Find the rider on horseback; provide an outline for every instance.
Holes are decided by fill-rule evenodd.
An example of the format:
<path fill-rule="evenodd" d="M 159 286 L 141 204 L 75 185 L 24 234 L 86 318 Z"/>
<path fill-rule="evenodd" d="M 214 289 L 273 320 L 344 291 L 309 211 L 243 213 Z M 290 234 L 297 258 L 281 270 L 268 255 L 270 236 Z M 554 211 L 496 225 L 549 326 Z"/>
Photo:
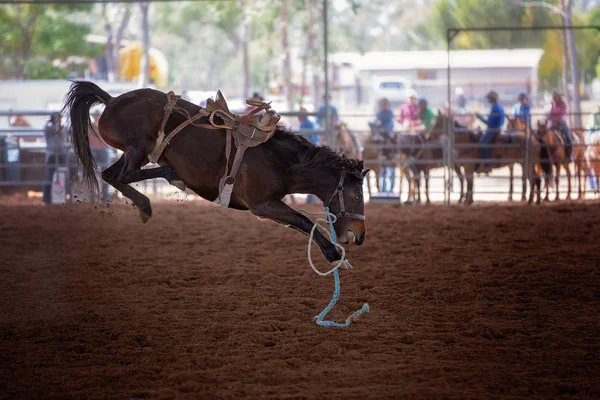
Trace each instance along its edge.
<path fill-rule="evenodd" d="M 566 141 L 566 145 L 565 147 L 567 160 L 573 161 L 573 150 L 572 141 L 573 143 L 572 135 L 566 121 L 568 113 L 568 105 L 563 101 L 562 94 L 557 91 L 553 91 L 553 99 L 550 111 L 548 115 L 548 121 L 551 121 L 553 127 L 558 127 L 563 134 Z"/>
<path fill-rule="evenodd" d="M 531 128 L 531 107 L 529 103 L 529 100 L 526 94 L 523 92 L 518 95 L 518 102 L 513 105 L 513 118 L 518 119 L 525 124 L 526 127 Z"/>
<path fill-rule="evenodd" d="M 505 116 L 503 108 L 498 103 L 498 94 L 492 90 L 487 94 L 486 98 L 491 106 L 491 108 L 487 119 L 484 119 L 482 115 L 477 112 L 476 117 L 488 126 L 480 140 L 480 144 L 490 144 L 494 143 L 498 134 L 499 134 L 504 123 Z M 490 161 L 491 157 L 491 151 L 489 147 L 483 146 L 481 149 L 482 158 L 486 160 L 483 167 L 478 168 L 478 172 L 485 173 L 490 172 L 492 168 Z"/>
<path fill-rule="evenodd" d="M 435 116 L 432 110 L 428 107 L 428 103 L 425 98 L 421 98 L 418 102 L 420 113 L 419 112 L 421 125 L 426 129 L 432 128 Z"/>
<path fill-rule="evenodd" d="M 400 110 L 400 114 L 397 120 L 402 125 L 406 128 L 415 127 L 420 125 L 420 112 L 419 107 L 417 103 L 417 94 L 415 90 L 411 90 L 409 96 L 409 101 L 402 106 Z"/>
<path fill-rule="evenodd" d="M 393 136 L 394 121 L 394 117 L 390 102 L 387 98 L 382 98 L 379 103 L 379 109 L 377 112 L 375 121 L 369 123 L 371 130 L 372 135 L 376 135 L 378 131 L 377 127 L 383 129 L 389 136 Z"/>

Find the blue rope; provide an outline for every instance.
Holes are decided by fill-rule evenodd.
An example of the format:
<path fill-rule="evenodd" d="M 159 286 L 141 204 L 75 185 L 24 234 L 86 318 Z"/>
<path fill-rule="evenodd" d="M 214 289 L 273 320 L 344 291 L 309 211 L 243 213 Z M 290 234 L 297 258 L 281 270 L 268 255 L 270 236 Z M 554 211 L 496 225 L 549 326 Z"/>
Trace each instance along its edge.
<path fill-rule="evenodd" d="M 340 287 L 339 268 L 333 272 L 334 280 L 334 293 L 331 301 L 319 315 L 315 317 L 316 322 L 319 326 L 330 327 L 339 327 L 346 328 L 351 324 L 352 320 L 364 313 L 369 311 L 369 307 L 367 303 L 363 304 L 362 308 L 354 312 L 346 319 L 344 323 L 339 323 L 331 321 L 325 321 L 324 319 L 335 305 L 340 295 Z M 328 207 L 325 207 L 328 222 L 332 241 L 336 244 L 336 236 Z"/>

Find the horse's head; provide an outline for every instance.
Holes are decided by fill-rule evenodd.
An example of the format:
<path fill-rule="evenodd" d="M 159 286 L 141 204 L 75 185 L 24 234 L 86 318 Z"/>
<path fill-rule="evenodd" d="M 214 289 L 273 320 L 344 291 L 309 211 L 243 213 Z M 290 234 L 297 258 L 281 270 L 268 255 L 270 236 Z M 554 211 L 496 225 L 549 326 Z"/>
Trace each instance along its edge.
<path fill-rule="evenodd" d="M 537 134 L 540 136 L 545 136 L 548 132 L 547 121 L 538 120 L 537 123 Z"/>
<path fill-rule="evenodd" d="M 428 140 L 435 141 L 440 141 L 445 132 L 450 121 L 450 117 L 447 116 L 438 111 L 438 113 L 431 128 L 427 131 L 425 135 Z"/>
<path fill-rule="evenodd" d="M 357 245 L 361 245 L 365 241 L 366 229 L 364 212 L 363 181 L 369 170 L 362 170 L 363 166 L 363 162 L 359 161 L 356 169 L 343 169 L 336 186 L 331 195 L 324 206 L 329 207 L 330 212 L 336 216 L 334 227 L 337 239 L 341 244 L 347 244 L 351 241 L 349 233 L 353 233 L 354 241 Z"/>

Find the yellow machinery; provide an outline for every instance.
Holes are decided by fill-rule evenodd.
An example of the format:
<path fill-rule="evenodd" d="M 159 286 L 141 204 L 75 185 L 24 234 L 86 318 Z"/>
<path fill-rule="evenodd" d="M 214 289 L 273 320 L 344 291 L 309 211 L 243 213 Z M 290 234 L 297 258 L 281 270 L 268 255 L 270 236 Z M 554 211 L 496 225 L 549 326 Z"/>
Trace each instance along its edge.
<path fill-rule="evenodd" d="M 120 51 L 120 57 L 119 74 L 121 79 L 129 81 L 136 81 L 140 73 L 142 49 L 141 43 L 133 42 L 124 47 Z M 159 51 L 153 48 L 149 48 L 149 81 L 159 88 L 166 87 L 168 80 L 168 62 L 164 55 Z"/>

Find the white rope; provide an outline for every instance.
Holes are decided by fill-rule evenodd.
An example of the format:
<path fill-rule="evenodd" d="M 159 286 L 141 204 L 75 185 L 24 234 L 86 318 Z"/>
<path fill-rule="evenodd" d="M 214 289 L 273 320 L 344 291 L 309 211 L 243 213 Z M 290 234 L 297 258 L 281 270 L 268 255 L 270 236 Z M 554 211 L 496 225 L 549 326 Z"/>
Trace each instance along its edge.
<path fill-rule="evenodd" d="M 329 231 L 329 224 L 327 220 L 322 218 L 317 218 L 314 223 L 309 236 L 308 248 L 307 252 L 309 263 L 315 273 L 321 276 L 327 276 L 343 266 L 347 268 L 351 268 L 351 266 L 345 258 L 345 248 L 339 244 L 334 240 Z M 319 227 L 324 229 L 327 231 L 327 235 L 332 243 L 341 253 L 341 260 L 332 262 L 333 268 L 326 272 L 322 272 L 316 268 L 312 260 L 311 250 L 315 231 Z M 329 216 L 334 224 L 338 218 L 335 215 L 329 212 L 319 212 L 313 213 L 302 210 L 296 210 L 299 212 L 309 215 L 329 215 Z M 321 223 L 328 224 L 325 226 L 321 224 Z M 323 231 L 320 232 L 325 235 Z"/>

